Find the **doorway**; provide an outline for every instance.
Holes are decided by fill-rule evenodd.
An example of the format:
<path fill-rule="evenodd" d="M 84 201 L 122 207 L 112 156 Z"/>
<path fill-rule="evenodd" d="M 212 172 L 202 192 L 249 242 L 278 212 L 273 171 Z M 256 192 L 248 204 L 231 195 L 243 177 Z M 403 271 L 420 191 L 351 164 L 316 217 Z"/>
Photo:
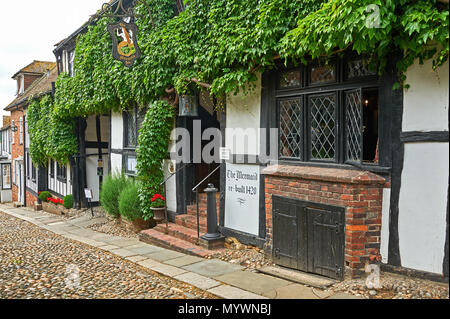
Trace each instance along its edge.
<path fill-rule="evenodd" d="M 18 191 L 18 197 L 17 202 L 23 205 L 25 204 L 24 198 L 25 199 L 24 193 L 24 189 L 23 166 L 23 161 L 19 160 L 16 160 L 16 179 Z"/>

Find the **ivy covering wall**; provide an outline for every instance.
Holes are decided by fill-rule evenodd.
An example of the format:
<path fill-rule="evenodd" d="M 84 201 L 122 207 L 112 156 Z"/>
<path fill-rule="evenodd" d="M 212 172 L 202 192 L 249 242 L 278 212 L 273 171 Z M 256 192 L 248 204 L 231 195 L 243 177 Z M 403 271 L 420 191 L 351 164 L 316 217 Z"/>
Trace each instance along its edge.
<path fill-rule="evenodd" d="M 162 182 L 164 178 L 164 174 L 161 168 L 163 162 L 167 157 L 169 144 L 170 134 L 174 123 L 175 109 L 166 102 L 162 101 L 158 101 L 150 105 L 143 122 L 138 140 L 139 146 L 137 150 L 137 173 L 141 182 L 139 185 L 139 196 L 143 215 L 146 220 L 153 216 L 150 206 L 152 197 L 157 193 L 162 194 L 163 190 Z"/>
<path fill-rule="evenodd" d="M 449 6 L 436 0 L 213 0 L 186 0 L 186 10 L 174 18 L 174 0 L 148 0 L 154 22 L 154 28 L 144 7 L 140 5 L 136 11 L 144 16 L 135 20 L 139 28 L 138 41 L 143 55 L 130 69 L 112 58 L 112 42 L 106 28 L 109 20 L 105 18 L 100 19 L 78 38 L 75 53 L 75 77 L 69 77 L 62 73 L 57 80 L 55 100 L 50 112 L 44 110 L 48 102 L 41 106 L 40 117 L 32 113 L 28 121 L 33 132 L 32 158 L 42 163 L 47 156 L 60 159 L 74 152 L 73 136 L 58 131 L 49 143 L 42 141 L 39 131 L 49 122 L 56 127 L 55 121 L 60 121 L 69 128 L 72 118 L 105 113 L 125 108 L 133 101 L 144 107 L 150 104 L 158 106 L 158 116 L 152 120 L 148 119 L 141 132 L 140 149 L 150 147 L 154 141 L 143 137 L 158 125 L 156 119 L 165 123 L 174 112 L 169 104 L 153 103 L 167 96 L 167 92 L 184 93 L 199 86 L 206 87 L 218 97 L 247 88 L 257 79 L 257 73 L 274 68 L 276 61 L 292 61 L 304 64 L 307 59 L 326 60 L 332 56 L 350 50 L 369 55 L 382 72 L 394 52 L 400 52 L 401 58 L 397 63 L 400 81 L 397 85 L 406 84 L 405 71 L 417 60 L 433 59 L 436 68 L 448 60 L 449 48 Z M 158 137 L 158 148 L 147 155 L 140 153 L 138 165 L 145 171 L 143 161 L 144 156 L 153 156 L 159 160 L 166 154 L 166 133 Z"/>
<path fill-rule="evenodd" d="M 30 139 L 29 152 L 34 164 L 41 164 L 46 168 L 49 158 L 54 159 L 62 164 L 66 164 L 70 156 L 76 154 L 78 150 L 76 135 L 74 135 L 75 123 L 74 118 L 62 117 L 55 112 L 53 100 L 49 94 L 39 99 L 33 99 L 29 105 L 27 114 L 29 137 Z"/>

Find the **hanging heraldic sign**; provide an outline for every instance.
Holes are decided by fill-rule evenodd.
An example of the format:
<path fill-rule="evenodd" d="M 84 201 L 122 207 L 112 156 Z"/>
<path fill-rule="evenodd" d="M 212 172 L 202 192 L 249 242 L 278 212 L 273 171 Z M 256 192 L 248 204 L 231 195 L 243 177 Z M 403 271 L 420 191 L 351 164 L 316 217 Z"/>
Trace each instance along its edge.
<path fill-rule="evenodd" d="M 126 23 L 122 21 L 118 24 L 108 25 L 108 30 L 111 35 L 113 43 L 112 47 L 113 53 L 113 57 L 117 60 L 123 62 L 126 67 L 130 67 L 134 64 L 135 60 L 141 56 L 141 52 L 138 45 L 137 40 L 137 36 L 138 28 L 136 24 L 132 23 Z"/>

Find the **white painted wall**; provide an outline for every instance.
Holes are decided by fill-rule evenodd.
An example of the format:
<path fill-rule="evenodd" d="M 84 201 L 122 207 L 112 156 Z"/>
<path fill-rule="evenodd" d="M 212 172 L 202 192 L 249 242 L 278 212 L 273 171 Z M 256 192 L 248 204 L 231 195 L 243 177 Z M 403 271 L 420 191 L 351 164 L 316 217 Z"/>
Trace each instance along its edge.
<path fill-rule="evenodd" d="M 99 185 L 100 187 L 99 181 L 99 177 L 97 174 L 98 158 L 100 157 L 96 156 L 90 156 L 86 157 L 86 171 L 87 187 L 93 190 L 93 196 L 92 201 L 94 202 L 99 201 L 99 190 L 100 192 Z M 103 170 L 104 174 L 103 177 L 107 176 L 108 168 L 108 163 L 107 156 L 103 156 Z M 86 154 L 98 154 L 98 149 L 86 149 Z M 103 149 L 102 152 L 107 154 L 108 150 L 107 149 Z"/>
<path fill-rule="evenodd" d="M 226 147 L 230 149 L 232 154 L 245 154 L 258 155 L 259 153 L 260 134 L 259 130 L 260 126 L 261 100 L 261 76 L 259 76 L 256 85 L 256 89 L 252 91 L 246 96 L 240 93 L 236 96 L 232 95 L 227 96 L 226 123 L 227 127 L 226 134 Z M 254 132 L 254 139 L 248 142 L 246 147 L 244 148 L 244 134 L 246 134 L 245 129 L 251 129 L 247 131 L 247 133 Z M 240 128 L 244 129 L 241 133 L 233 134 L 231 129 L 235 129 Z"/>
<path fill-rule="evenodd" d="M 410 88 L 404 90 L 404 96 L 403 131 L 448 131 L 449 93 L 449 61 L 435 71 L 432 70 L 432 62 L 430 60 L 421 65 L 417 62 L 407 70 L 406 74 L 407 78 L 406 82 L 410 85 Z"/>
<path fill-rule="evenodd" d="M 55 160 L 53 166 L 54 164 L 53 170 L 54 168 L 54 175 L 53 179 L 50 175 L 50 169 L 51 161 L 49 160 L 48 168 L 47 172 L 48 180 L 48 188 L 53 191 L 60 195 L 65 196 L 69 194 L 72 194 L 72 188 L 71 171 L 71 167 L 69 163 L 67 165 L 67 177 L 66 182 L 62 182 L 57 179 L 57 164 Z"/>
<path fill-rule="evenodd" d="M 401 262 L 403 267 L 435 273 L 442 274 L 446 228 L 446 214 L 449 168 L 449 143 L 411 143 L 405 145 L 405 155 L 399 202 L 399 241 Z"/>
<path fill-rule="evenodd" d="M 168 210 L 173 212 L 177 212 L 176 189 L 176 177 L 174 174 L 166 183 L 166 201 Z M 165 160 L 163 165 L 164 171 L 164 178 L 167 178 L 169 175 L 169 166 L 171 162 L 172 166 L 176 169 L 176 161 L 166 160 Z"/>
<path fill-rule="evenodd" d="M 111 153 L 110 155 L 111 161 L 111 173 L 118 173 L 122 172 L 122 155 L 120 154 Z"/>
<path fill-rule="evenodd" d="M 382 209 L 382 213 L 380 243 L 380 253 L 382 257 L 382 263 L 388 263 L 388 255 L 389 233 L 389 218 L 390 200 L 391 188 L 383 188 Z"/>
<path fill-rule="evenodd" d="M 123 121 L 122 112 L 112 112 L 111 115 L 111 149 L 122 149 L 123 147 Z"/>

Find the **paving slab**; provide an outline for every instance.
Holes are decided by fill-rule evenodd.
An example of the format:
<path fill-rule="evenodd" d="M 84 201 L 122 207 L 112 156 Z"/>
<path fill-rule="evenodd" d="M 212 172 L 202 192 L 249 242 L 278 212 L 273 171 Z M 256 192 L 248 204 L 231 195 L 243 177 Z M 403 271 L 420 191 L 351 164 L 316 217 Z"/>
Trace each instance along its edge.
<path fill-rule="evenodd" d="M 182 253 L 170 250 L 164 249 L 160 249 L 162 250 L 153 253 L 145 254 L 146 257 L 153 259 L 157 261 L 161 262 L 180 257 L 185 255 Z"/>
<path fill-rule="evenodd" d="M 267 299 L 267 297 L 261 296 L 241 289 L 234 287 L 226 285 L 222 285 L 217 287 L 209 289 L 207 291 L 220 297 L 227 299 Z"/>
<path fill-rule="evenodd" d="M 164 264 L 162 263 L 158 263 L 148 268 L 150 269 L 157 272 L 170 277 L 173 277 L 187 272 L 187 271 L 181 268 L 176 267 L 169 265 Z"/>
<path fill-rule="evenodd" d="M 96 219 L 92 219 L 84 221 L 77 222 L 73 223 L 75 225 L 81 227 L 85 227 L 104 222 L 108 219 L 104 218 L 94 218 Z"/>
<path fill-rule="evenodd" d="M 268 292 L 265 292 L 263 295 L 271 299 L 323 299 L 313 293 L 313 288 L 304 285 L 298 284 L 291 284 L 287 286 L 280 287 Z"/>
<path fill-rule="evenodd" d="M 113 245 L 115 246 L 122 247 L 115 244 L 114 243 L 121 239 L 125 239 L 116 236 L 112 236 L 110 235 L 106 237 L 96 238 L 95 236 L 90 238 L 104 242 L 109 245 Z"/>
<path fill-rule="evenodd" d="M 151 254 L 162 251 L 164 249 L 159 247 L 148 245 L 147 246 L 135 247 L 137 245 L 133 245 L 135 246 L 130 246 L 125 248 L 127 249 L 134 252 L 139 255 L 146 255 Z"/>
<path fill-rule="evenodd" d="M 69 231 L 68 232 L 78 236 L 87 237 L 93 236 L 97 233 L 91 230 L 81 228 L 77 228 Z"/>
<path fill-rule="evenodd" d="M 178 258 L 168 260 L 163 263 L 168 264 L 173 266 L 180 267 L 203 261 L 204 259 L 199 257 L 188 255 L 183 256 Z"/>
<path fill-rule="evenodd" d="M 232 264 L 216 259 L 207 260 L 193 264 L 181 267 L 186 270 L 192 272 L 208 277 L 216 277 L 243 269 L 244 268 L 238 265 Z"/>
<path fill-rule="evenodd" d="M 132 246 L 127 247 L 127 249 L 131 249 L 144 247 L 151 246 L 153 247 L 154 246 L 143 242 L 140 242 L 134 245 L 130 245 Z"/>
<path fill-rule="evenodd" d="M 124 258 L 132 262 L 136 263 L 140 261 L 142 261 L 148 259 L 148 258 L 143 256 L 137 255 L 136 256 L 132 256 Z"/>
<path fill-rule="evenodd" d="M 147 259 L 143 260 L 136 263 L 146 268 L 148 268 L 150 269 L 151 267 L 160 265 L 161 263 L 158 262 L 152 259 Z"/>
<path fill-rule="evenodd" d="M 103 246 L 99 246 L 98 248 L 106 251 L 110 251 L 119 249 L 120 247 L 113 245 L 106 244 Z"/>
<path fill-rule="evenodd" d="M 91 239 L 105 242 L 109 242 L 113 240 L 112 237 L 112 235 L 110 235 L 102 233 L 96 233 L 96 234 L 89 237 Z M 116 238 L 113 239 L 116 240 Z"/>
<path fill-rule="evenodd" d="M 187 272 L 182 274 L 181 274 L 174 277 L 174 279 L 176 279 L 187 283 L 204 290 L 210 289 L 217 286 L 221 285 L 221 283 L 215 280 L 192 272 Z"/>
<path fill-rule="evenodd" d="M 291 284 L 291 282 L 281 279 L 263 274 L 255 273 L 248 271 L 236 271 L 219 276 L 214 278 L 217 280 L 236 287 L 258 294 L 263 294 L 263 293 L 275 290 L 279 288 L 287 286 Z"/>
<path fill-rule="evenodd" d="M 115 240 L 109 241 L 110 244 L 122 247 L 126 247 L 135 245 L 139 243 L 139 241 L 135 239 L 126 239 L 122 238 L 118 240 Z"/>
<path fill-rule="evenodd" d="M 325 288 L 337 282 L 332 279 L 325 277 L 304 272 L 277 266 L 265 266 L 258 269 L 259 272 L 285 279 L 294 282 L 318 288 Z"/>
<path fill-rule="evenodd" d="M 118 248 L 120 249 L 108 250 L 109 251 L 114 254 L 123 257 L 128 257 L 137 255 L 137 254 L 124 248 Z"/>
<path fill-rule="evenodd" d="M 49 223 L 48 226 L 54 226 L 65 225 L 67 224 L 63 221 L 57 221 L 59 222 Z"/>

